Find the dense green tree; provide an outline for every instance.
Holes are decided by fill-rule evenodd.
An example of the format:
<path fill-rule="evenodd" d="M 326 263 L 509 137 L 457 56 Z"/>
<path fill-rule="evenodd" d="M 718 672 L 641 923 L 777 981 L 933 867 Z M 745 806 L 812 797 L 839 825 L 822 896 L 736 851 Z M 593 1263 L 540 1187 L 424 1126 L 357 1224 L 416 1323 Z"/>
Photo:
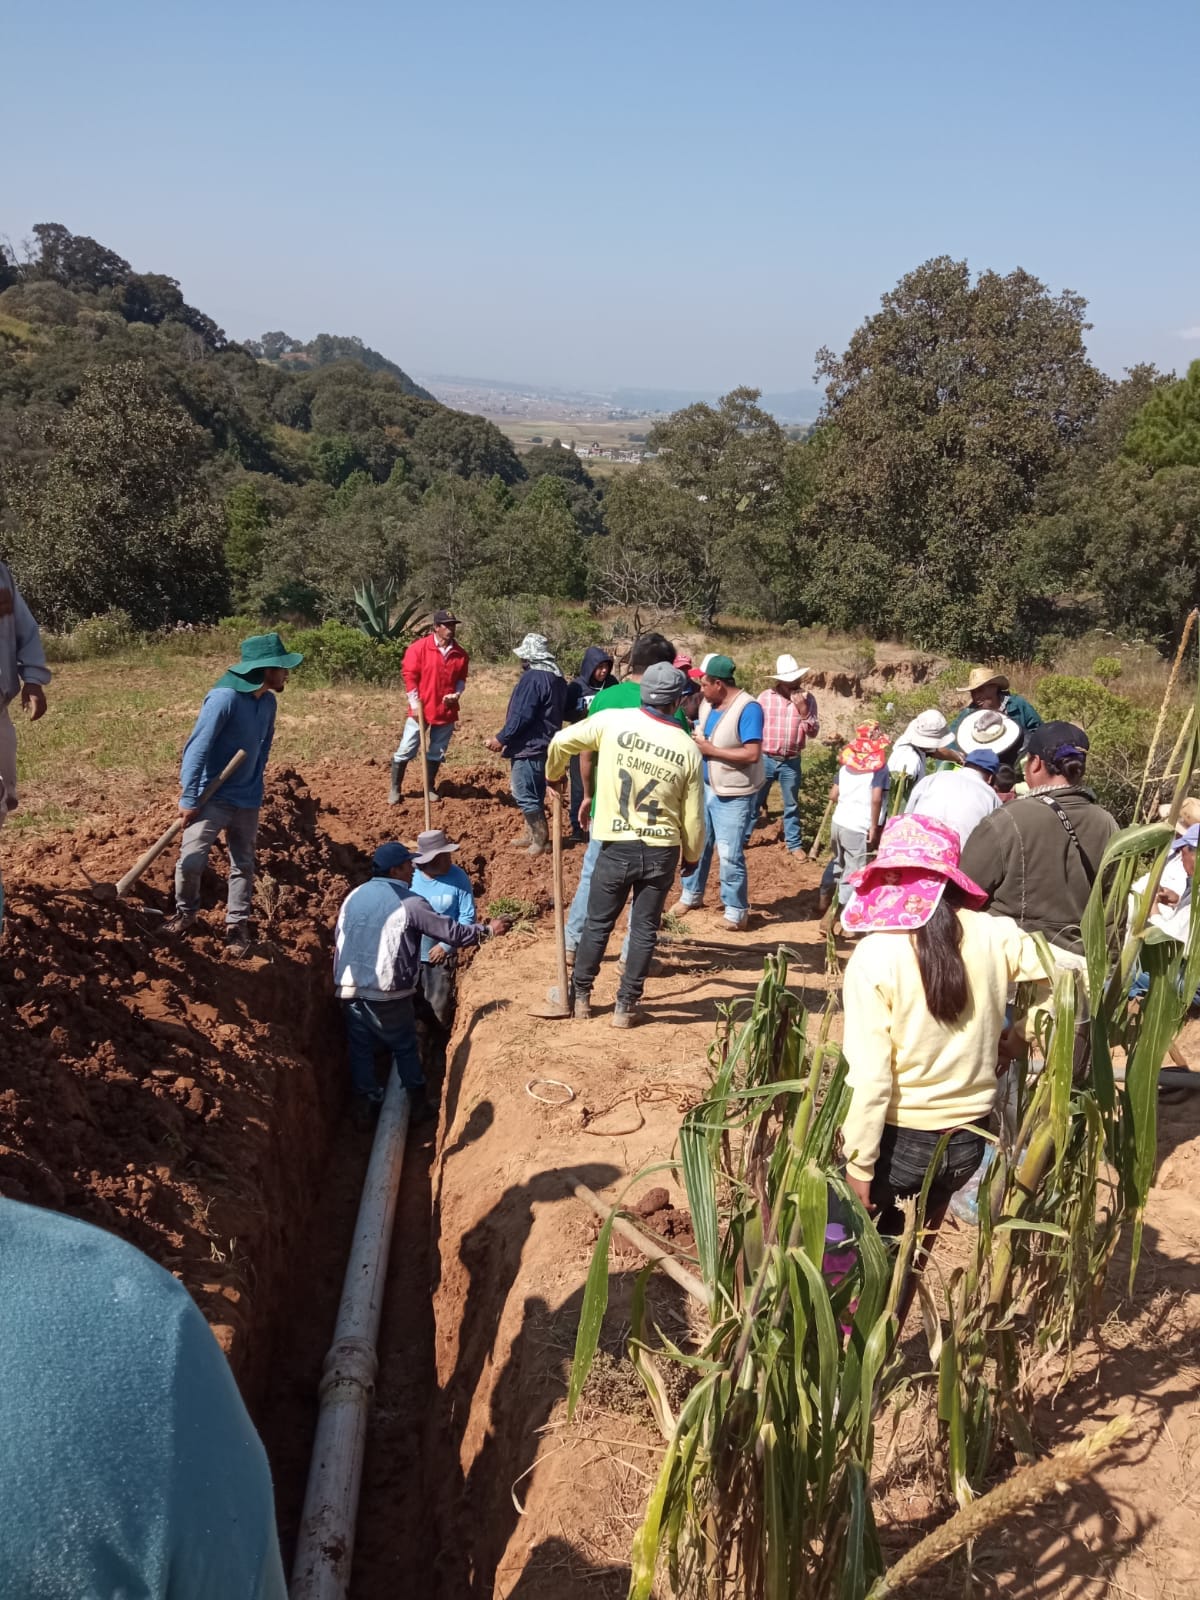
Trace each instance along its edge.
<path fill-rule="evenodd" d="M 683 613 L 698 617 L 712 613 L 721 581 L 710 563 L 704 540 L 706 529 L 705 510 L 694 494 L 676 487 L 657 473 L 641 468 L 615 477 L 604 500 L 609 533 L 588 542 L 588 596 L 599 605 L 639 607 L 648 615 Z"/>
<path fill-rule="evenodd" d="M 513 484 L 525 477 L 525 471 L 510 442 L 495 425 L 481 417 L 439 408 L 419 422 L 413 435 L 410 455 L 415 468 L 430 483 L 439 475 L 448 473 L 464 478 L 500 478 L 505 484 Z"/>
<path fill-rule="evenodd" d="M 26 270 L 29 277 L 52 279 L 68 289 L 93 290 L 122 284 L 133 273 L 130 263 L 89 236 L 76 236 L 60 223 L 38 223 L 31 229 L 38 249 L 31 257 Z"/>
<path fill-rule="evenodd" d="M 87 373 L 75 403 L 49 428 L 49 456 L 34 470 L 20 472 L 5 486 L 12 515 L 6 550 L 20 571 L 23 589 L 43 623 L 60 628 L 110 608 L 126 610 L 138 628 L 156 628 L 178 621 L 209 621 L 223 613 L 229 597 L 223 553 L 224 519 L 199 477 L 204 437 L 177 403 L 167 396 L 144 365 L 125 363 Z"/>
<path fill-rule="evenodd" d="M 692 497 L 699 509 L 693 521 L 700 542 L 705 574 L 701 617 L 711 623 L 732 572 L 761 563 L 763 542 L 782 486 L 787 441 L 777 422 L 757 404 L 760 391 L 743 387 L 730 392 L 714 407 L 701 403 L 686 407 L 652 429 L 647 442 L 659 459 L 649 471 L 665 479 L 675 491 Z"/>
<path fill-rule="evenodd" d="M 812 611 L 839 625 L 862 624 L 963 653 L 1002 647 L 1014 637 L 1022 598 L 1007 580 L 1014 524 L 1030 509 L 1039 482 L 1062 465 L 1095 418 L 1106 386 L 1083 348 L 1085 301 L 1069 291 L 1053 294 L 1027 272 L 983 273 L 973 280 L 966 263 L 940 256 L 908 274 L 855 333 L 844 355 L 819 352 L 819 371 L 828 379 L 824 424 L 830 429 L 817 488 L 806 525 L 814 540 Z"/>
<path fill-rule="evenodd" d="M 1200 467 L 1200 359 L 1191 363 L 1186 376 L 1178 381 L 1157 388 L 1132 421 L 1125 442 L 1125 454 L 1152 471 L 1171 466 Z"/>
<path fill-rule="evenodd" d="M 487 544 L 475 581 L 485 580 L 490 593 L 498 595 L 540 594 L 555 598 L 582 599 L 586 584 L 583 540 L 574 519 L 568 497 L 568 485 L 548 473 L 539 478 L 522 500 L 510 511 Z"/>

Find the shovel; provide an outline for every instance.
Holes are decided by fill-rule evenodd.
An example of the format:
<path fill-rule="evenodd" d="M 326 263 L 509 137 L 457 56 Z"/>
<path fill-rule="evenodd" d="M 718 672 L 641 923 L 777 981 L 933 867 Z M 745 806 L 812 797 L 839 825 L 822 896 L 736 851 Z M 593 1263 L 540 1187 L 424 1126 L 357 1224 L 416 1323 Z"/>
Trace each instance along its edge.
<path fill-rule="evenodd" d="M 178 817 L 117 883 L 98 882 L 85 872 L 95 898 L 103 902 L 109 902 L 122 898 L 159 855 L 177 838 L 184 828 L 183 818 Z M 238 750 L 224 768 L 203 791 L 197 803 L 197 811 L 210 799 L 246 758 L 245 750 Z"/>
<path fill-rule="evenodd" d="M 529 1016 L 547 1019 L 567 1019 L 571 1014 L 568 996 L 568 979 L 565 936 L 565 903 L 562 832 L 562 798 L 558 788 L 550 788 L 555 931 L 558 983 L 548 993 L 546 1006 L 531 1010 Z"/>

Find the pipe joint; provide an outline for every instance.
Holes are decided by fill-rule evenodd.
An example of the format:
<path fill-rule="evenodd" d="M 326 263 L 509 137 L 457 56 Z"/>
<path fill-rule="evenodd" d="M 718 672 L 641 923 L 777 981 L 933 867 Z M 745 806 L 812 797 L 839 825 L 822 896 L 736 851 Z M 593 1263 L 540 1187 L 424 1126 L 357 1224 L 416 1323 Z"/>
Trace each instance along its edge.
<path fill-rule="evenodd" d="M 375 1347 L 371 1342 L 356 1338 L 346 1338 L 335 1342 L 326 1355 L 319 1392 L 322 1402 L 338 1388 L 357 1388 L 370 1392 L 374 1389 L 379 1364 Z"/>

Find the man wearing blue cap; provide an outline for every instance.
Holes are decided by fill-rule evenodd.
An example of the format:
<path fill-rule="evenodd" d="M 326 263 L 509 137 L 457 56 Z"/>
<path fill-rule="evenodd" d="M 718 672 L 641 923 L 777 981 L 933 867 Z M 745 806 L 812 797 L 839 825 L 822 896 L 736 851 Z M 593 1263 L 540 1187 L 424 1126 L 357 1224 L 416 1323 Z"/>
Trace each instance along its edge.
<path fill-rule="evenodd" d="M 458 949 L 507 932 L 512 922 L 504 917 L 487 923 L 462 924 L 438 913 L 410 889 L 414 855 L 402 842 L 381 844 L 372 857 L 373 878 L 351 892 L 343 903 L 337 921 L 334 966 L 335 993 L 343 1003 L 347 1031 L 352 1084 L 359 1114 L 367 1114 L 382 1102 L 383 1092 L 376 1079 L 375 1056 L 380 1049 L 388 1051 L 396 1072 L 413 1097 L 413 1117 L 419 1121 L 436 1113 L 429 1101 L 418 1050 L 413 998 L 419 982 L 422 936 L 426 935 L 448 949 Z"/>
<path fill-rule="evenodd" d="M 277 695 L 283 693 L 290 671 L 304 660 L 300 653 L 287 651 L 278 632 L 243 640 L 241 659 L 221 677 L 205 699 L 182 756 L 179 809 L 185 822 L 175 880 L 176 912 L 163 926 L 168 935 L 182 934 L 194 924 L 199 909 L 201 880 L 212 846 L 224 831 L 230 861 L 225 939 L 232 954 L 243 955 L 249 950 L 256 839 L 264 788 L 264 773 L 274 734 Z M 240 749 L 247 758 L 201 810 L 200 795 Z"/>
<path fill-rule="evenodd" d="M 924 777 L 915 786 L 904 809 L 940 821 L 958 833 L 961 849 L 976 827 L 1002 804 L 994 787 L 1000 764 L 995 751 L 987 749 L 976 749 L 968 753 L 963 766 L 934 772 Z"/>

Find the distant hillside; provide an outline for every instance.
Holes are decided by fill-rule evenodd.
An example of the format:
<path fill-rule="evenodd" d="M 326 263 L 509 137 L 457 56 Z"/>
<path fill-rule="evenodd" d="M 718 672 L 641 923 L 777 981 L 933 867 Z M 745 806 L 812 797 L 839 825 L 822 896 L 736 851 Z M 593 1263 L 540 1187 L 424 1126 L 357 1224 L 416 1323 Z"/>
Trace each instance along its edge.
<path fill-rule="evenodd" d="M 258 358 L 293 372 L 311 370 L 341 361 L 352 361 L 373 372 L 384 372 L 396 379 L 403 393 L 420 399 L 434 400 L 435 396 L 412 379 L 403 369 L 379 352 L 365 345 L 360 337 L 322 333 L 306 343 L 280 331 L 263 334 L 260 340 L 245 341 L 245 347 Z"/>

